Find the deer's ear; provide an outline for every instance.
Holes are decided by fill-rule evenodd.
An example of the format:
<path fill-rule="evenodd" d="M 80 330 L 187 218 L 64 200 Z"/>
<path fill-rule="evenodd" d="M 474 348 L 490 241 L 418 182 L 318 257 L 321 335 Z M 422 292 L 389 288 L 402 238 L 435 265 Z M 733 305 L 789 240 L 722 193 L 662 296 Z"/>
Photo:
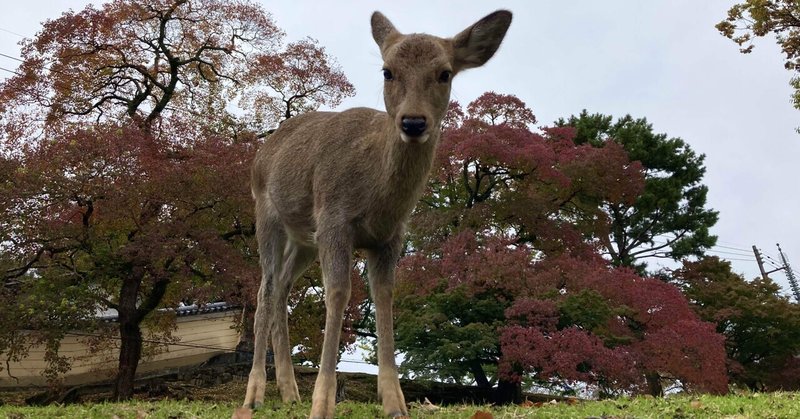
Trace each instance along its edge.
<path fill-rule="evenodd" d="M 479 67 L 488 61 L 498 49 L 510 25 L 512 18 L 512 13 L 505 10 L 499 10 L 488 15 L 455 36 L 452 40 L 455 54 L 454 67 L 455 72 L 465 69 Z"/>
<path fill-rule="evenodd" d="M 372 34 L 375 41 L 382 51 L 385 41 L 392 35 L 399 33 L 392 24 L 382 13 L 376 11 L 372 14 L 371 21 Z"/>

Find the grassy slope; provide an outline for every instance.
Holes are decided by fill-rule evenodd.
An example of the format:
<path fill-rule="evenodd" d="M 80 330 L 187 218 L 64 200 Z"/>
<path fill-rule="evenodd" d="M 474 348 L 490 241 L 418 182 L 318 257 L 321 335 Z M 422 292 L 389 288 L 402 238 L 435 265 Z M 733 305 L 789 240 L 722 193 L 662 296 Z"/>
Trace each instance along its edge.
<path fill-rule="evenodd" d="M 550 404 L 500 407 L 459 405 L 436 409 L 412 404 L 411 418 L 471 418 L 478 412 L 488 413 L 493 416 L 476 416 L 483 418 L 670 418 L 800 418 L 800 393 L 778 393 L 719 397 L 713 396 L 701 396 L 697 398 L 677 397 L 664 400 L 649 398 L 621 399 L 609 401 Z M 237 404 L 232 402 L 194 401 L 134 401 L 129 403 L 101 403 L 38 407 L 0 406 L 0 416 L 14 419 L 31 418 L 155 418 L 228 418 Z M 306 418 L 309 411 L 309 403 L 285 407 L 276 402 L 268 402 L 266 407 L 256 412 L 253 418 Z M 337 416 L 344 418 L 383 418 L 379 405 L 371 403 L 343 402 L 337 406 Z"/>
<path fill-rule="evenodd" d="M 440 408 L 426 406 L 412 401 L 410 413 L 412 418 L 471 418 L 480 411 L 491 415 L 477 415 L 474 419 L 505 418 L 615 418 L 800 418 L 800 393 L 783 393 L 763 394 L 756 393 L 725 396 L 672 397 L 667 399 L 642 398 L 601 401 L 544 403 L 530 395 L 532 401 L 520 406 L 497 407 L 468 404 L 457 404 Z M 244 397 L 246 382 L 242 378 L 214 386 L 198 386 L 190 381 L 165 382 L 158 391 L 142 388 L 136 395 L 136 400 L 125 403 L 105 403 L 110 394 L 97 394 L 83 398 L 81 403 L 58 406 L 32 407 L 24 406 L 24 400 L 31 392 L 0 392 L 0 419 L 47 418 L 81 418 L 124 419 L 163 418 L 178 419 L 201 418 L 228 418 Z M 337 418 L 383 418 L 382 410 L 376 399 L 375 376 L 345 373 L 347 401 L 337 406 Z M 253 418 L 307 418 L 310 407 L 308 402 L 290 406 L 281 406 L 275 385 L 267 385 L 267 406 L 254 413 Z M 429 397 L 436 402 L 444 395 L 467 395 L 469 389 L 416 381 L 403 381 L 403 386 L 407 401 Z M 296 368 L 301 397 L 307 401 L 310 397 L 316 372 L 310 369 Z"/>

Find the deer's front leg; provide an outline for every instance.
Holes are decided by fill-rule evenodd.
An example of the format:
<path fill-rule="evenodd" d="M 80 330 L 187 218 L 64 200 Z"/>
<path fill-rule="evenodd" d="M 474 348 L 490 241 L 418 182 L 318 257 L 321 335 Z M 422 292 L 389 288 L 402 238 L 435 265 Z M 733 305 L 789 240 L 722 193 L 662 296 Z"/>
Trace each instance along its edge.
<path fill-rule="evenodd" d="M 352 244 L 348 241 L 351 236 L 347 231 L 330 230 L 317 235 L 325 293 L 326 315 L 324 338 L 319 372 L 315 385 L 312 401 L 311 418 L 333 418 L 335 405 L 336 383 L 336 367 L 344 310 L 349 300 L 351 287 L 350 278 L 352 251 Z"/>
<path fill-rule="evenodd" d="M 378 361 L 379 365 L 378 390 L 385 414 L 393 417 L 408 415 L 407 409 L 399 381 L 397 368 L 395 360 L 393 326 L 393 291 L 395 272 L 395 267 L 400 251 L 400 241 L 398 240 L 389 246 L 379 250 L 367 252 L 368 268 L 371 294 L 376 308 L 376 325 L 378 340 Z"/>

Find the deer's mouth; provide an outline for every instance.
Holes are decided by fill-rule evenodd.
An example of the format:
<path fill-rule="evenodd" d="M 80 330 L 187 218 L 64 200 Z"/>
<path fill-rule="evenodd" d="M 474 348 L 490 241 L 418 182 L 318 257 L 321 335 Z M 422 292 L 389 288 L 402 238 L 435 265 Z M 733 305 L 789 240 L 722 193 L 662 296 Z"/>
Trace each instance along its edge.
<path fill-rule="evenodd" d="M 428 141 L 429 137 L 429 133 L 424 133 L 420 135 L 416 136 L 412 136 L 402 133 L 400 135 L 403 142 L 407 144 L 422 144 Z"/>

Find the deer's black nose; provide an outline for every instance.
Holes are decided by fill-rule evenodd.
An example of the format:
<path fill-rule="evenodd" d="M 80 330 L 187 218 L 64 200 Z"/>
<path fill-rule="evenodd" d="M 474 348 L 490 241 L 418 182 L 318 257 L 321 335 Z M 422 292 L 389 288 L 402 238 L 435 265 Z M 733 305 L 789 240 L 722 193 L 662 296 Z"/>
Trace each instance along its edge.
<path fill-rule="evenodd" d="M 401 122 L 402 127 L 402 131 L 407 135 L 412 137 L 416 137 L 421 135 L 426 129 L 426 119 L 423 117 L 404 117 Z"/>

